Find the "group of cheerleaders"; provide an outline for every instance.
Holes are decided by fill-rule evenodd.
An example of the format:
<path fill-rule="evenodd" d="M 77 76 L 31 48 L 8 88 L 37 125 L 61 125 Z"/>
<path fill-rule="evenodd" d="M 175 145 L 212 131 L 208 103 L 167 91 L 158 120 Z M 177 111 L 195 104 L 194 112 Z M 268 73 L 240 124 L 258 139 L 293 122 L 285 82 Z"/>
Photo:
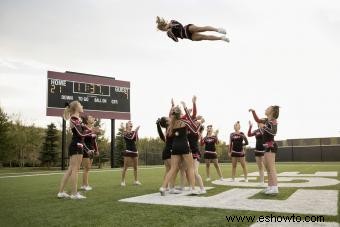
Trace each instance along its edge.
<path fill-rule="evenodd" d="M 185 190 L 185 183 L 188 182 L 189 188 L 189 193 L 194 195 L 206 193 L 202 178 L 198 172 L 201 156 L 200 149 L 200 145 L 204 146 L 204 158 L 206 165 L 206 181 L 210 181 L 210 164 L 213 163 L 220 180 L 224 181 L 218 162 L 216 150 L 216 146 L 219 142 L 218 136 L 219 130 L 213 130 L 213 125 L 207 125 L 206 134 L 203 138 L 204 125 L 205 121 L 203 117 L 197 114 L 196 96 L 192 98 L 193 109 L 188 109 L 185 103 L 181 102 L 182 108 L 172 101 L 169 115 L 158 119 L 156 123 L 158 132 L 161 140 L 165 143 L 162 155 L 165 167 L 165 174 L 163 183 L 159 190 L 162 196 L 168 194 L 178 194 Z M 95 127 L 95 118 L 91 116 L 85 116 L 81 117 L 83 110 L 81 103 L 77 101 L 73 101 L 65 107 L 63 119 L 69 120 L 72 133 L 72 140 L 69 146 L 69 167 L 62 178 L 57 198 L 85 199 L 86 197 L 79 193 L 77 189 L 78 174 L 81 164 L 83 164 L 83 186 L 80 188 L 85 191 L 89 191 L 93 188 L 89 186 L 88 177 L 94 155 L 99 154 L 96 138 L 100 131 L 99 127 Z M 265 112 L 266 118 L 259 118 L 253 109 L 249 110 L 252 114 L 255 121 L 257 122 L 258 128 L 253 131 L 251 122 L 249 122 L 248 137 L 256 137 L 256 145 L 255 152 L 256 160 L 259 170 L 259 180 L 262 187 L 264 184 L 264 166 L 267 171 L 268 177 L 268 186 L 263 192 L 269 195 L 278 194 L 278 190 L 275 163 L 275 155 L 277 151 L 277 145 L 274 140 L 277 130 L 277 119 L 279 116 L 279 106 L 269 106 Z M 132 166 L 134 170 L 134 185 L 142 185 L 138 179 L 138 152 L 136 144 L 138 137 L 139 125 L 134 131 L 132 121 L 128 121 L 125 125 L 121 124 L 126 145 L 126 149 L 122 152 L 124 157 L 124 164 L 122 172 L 121 186 L 126 187 L 125 177 L 128 167 Z M 235 181 L 237 163 L 240 162 L 243 169 L 244 177 L 244 182 L 248 182 L 244 147 L 249 144 L 246 135 L 240 131 L 240 122 L 237 121 L 234 125 L 234 132 L 230 134 L 230 139 L 229 148 L 227 152 L 232 161 L 232 176 L 231 181 Z M 70 178 L 71 184 L 71 194 L 65 193 L 65 186 Z M 176 176 L 180 172 L 180 187 L 175 188 Z M 199 191 L 195 189 L 196 182 L 199 187 Z"/>

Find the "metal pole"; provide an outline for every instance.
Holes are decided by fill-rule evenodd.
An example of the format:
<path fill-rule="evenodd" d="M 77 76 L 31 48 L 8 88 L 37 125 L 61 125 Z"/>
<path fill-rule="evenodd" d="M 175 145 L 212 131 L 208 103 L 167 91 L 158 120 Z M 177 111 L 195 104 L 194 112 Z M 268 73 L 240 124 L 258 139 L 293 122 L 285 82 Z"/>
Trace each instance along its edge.
<path fill-rule="evenodd" d="M 114 168 L 114 158 L 115 142 L 115 119 L 111 119 L 111 156 L 110 154 L 111 162 L 111 168 Z"/>
<path fill-rule="evenodd" d="M 63 117 L 62 120 L 62 143 L 61 160 L 61 170 L 65 170 L 65 155 L 66 151 L 65 153 L 66 147 L 66 122 Z"/>

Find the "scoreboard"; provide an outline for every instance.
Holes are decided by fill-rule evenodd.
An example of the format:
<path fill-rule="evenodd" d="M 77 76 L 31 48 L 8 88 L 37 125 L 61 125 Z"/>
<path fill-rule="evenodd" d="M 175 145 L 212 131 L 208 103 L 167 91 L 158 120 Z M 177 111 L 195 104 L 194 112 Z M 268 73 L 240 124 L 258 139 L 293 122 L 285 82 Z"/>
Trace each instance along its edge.
<path fill-rule="evenodd" d="M 112 119 L 117 119 L 130 120 L 130 82 L 126 81 L 115 80 L 115 78 L 71 72 L 60 73 L 62 72 L 47 71 L 47 116 L 62 116 L 66 103 L 69 103 L 75 100 L 79 101 L 84 107 L 84 112 L 97 118 Z"/>

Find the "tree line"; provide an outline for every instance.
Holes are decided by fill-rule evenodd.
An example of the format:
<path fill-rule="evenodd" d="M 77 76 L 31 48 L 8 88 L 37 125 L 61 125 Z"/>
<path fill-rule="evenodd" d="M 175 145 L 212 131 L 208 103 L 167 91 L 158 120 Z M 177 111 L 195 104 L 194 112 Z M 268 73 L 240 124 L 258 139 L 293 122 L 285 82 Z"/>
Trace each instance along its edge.
<path fill-rule="evenodd" d="M 0 166 L 7 167 L 59 167 L 61 164 L 61 136 L 62 132 L 58 129 L 54 123 L 49 124 L 46 128 L 39 127 L 33 124 L 29 125 L 25 125 L 18 117 L 14 119 L 6 114 L 0 106 Z M 139 159 L 140 165 L 159 165 L 163 164 L 162 159 L 162 151 L 164 146 L 164 142 L 158 138 L 142 138 L 138 141 Z M 94 158 L 94 165 L 100 168 L 110 164 L 110 153 L 111 145 L 109 140 L 101 134 L 97 141 L 100 152 L 100 156 Z M 122 129 L 119 129 L 116 135 L 116 141 L 114 155 L 114 167 L 121 167 L 123 163 L 122 151 L 126 150 Z M 217 146 L 217 151 L 220 160 L 227 160 L 226 150 L 228 146 L 223 142 Z M 66 135 L 67 145 L 71 141 L 72 133 L 68 128 Z M 101 126 L 100 120 L 96 126 Z"/>

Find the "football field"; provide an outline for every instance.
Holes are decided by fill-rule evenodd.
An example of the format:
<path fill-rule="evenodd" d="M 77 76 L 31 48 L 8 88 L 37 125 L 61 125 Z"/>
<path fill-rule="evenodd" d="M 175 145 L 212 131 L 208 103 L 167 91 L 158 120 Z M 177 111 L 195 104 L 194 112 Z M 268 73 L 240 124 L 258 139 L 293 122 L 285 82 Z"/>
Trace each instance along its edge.
<path fill-rule="evenodd" d="M 278 163 L 279 182 L 285 187 L 280 187 L 280 194 L 276 196 L 267 196 L 262 194 L 260 188 L 256 183 L 257 179 L 256 173 L 257 169 L 255 164 L 248 164 L 249 183 L 241 182 L 205 182 L 206 187 L 211 187 L 206 195 L 192 196 L 184 194 L 175 196 L 171 195 L 163 197 L 156 194 L 162 181 L 164 170 L 163 166 L 140 167 L 140 180 L 143 186 L 132 186 L 132 171 L 128 171 L 127 178 L 127 186 L 123 188 L 120 185 L 120 169 L 113 169 L 93 170 L 90 174 L 90 183 L 94 190 L 86 193 L 87 199 L 78 201 L 56 198 L 59 182 L 62 176 L 62 171 L 50 171 L 26 169 L 0 169 L 0 214 L 1 226 L 251 226 L 262 216 L 284 216 L 299 215 L 302 221 L 307 217 L 323 217 L 328 226 L 336 226 L 340 221 L 338 196 L 340 176 L 338 174 L 340 170 L 340 163 Z M 226 164 L 222 166 L 224 178 L 230 177 L 231 168 L 230 164 Z M 205 166 L 201 163 L 200 172 L 205 180 Z M 213 167 L 211 171 L 214 180 L 218 178 Z M 270 223 L 266 225 L 258 222 L 253 226 L 271 226 Z M 237 175 L 241 177 L 241 169 L 239 165 Z M 311 226 L 316 223 L 310 223 L 305 226 Z M 241 221 L 240 217 L 248 217 Z M 234 217 L 234 222 L 229 218 Z"/>

